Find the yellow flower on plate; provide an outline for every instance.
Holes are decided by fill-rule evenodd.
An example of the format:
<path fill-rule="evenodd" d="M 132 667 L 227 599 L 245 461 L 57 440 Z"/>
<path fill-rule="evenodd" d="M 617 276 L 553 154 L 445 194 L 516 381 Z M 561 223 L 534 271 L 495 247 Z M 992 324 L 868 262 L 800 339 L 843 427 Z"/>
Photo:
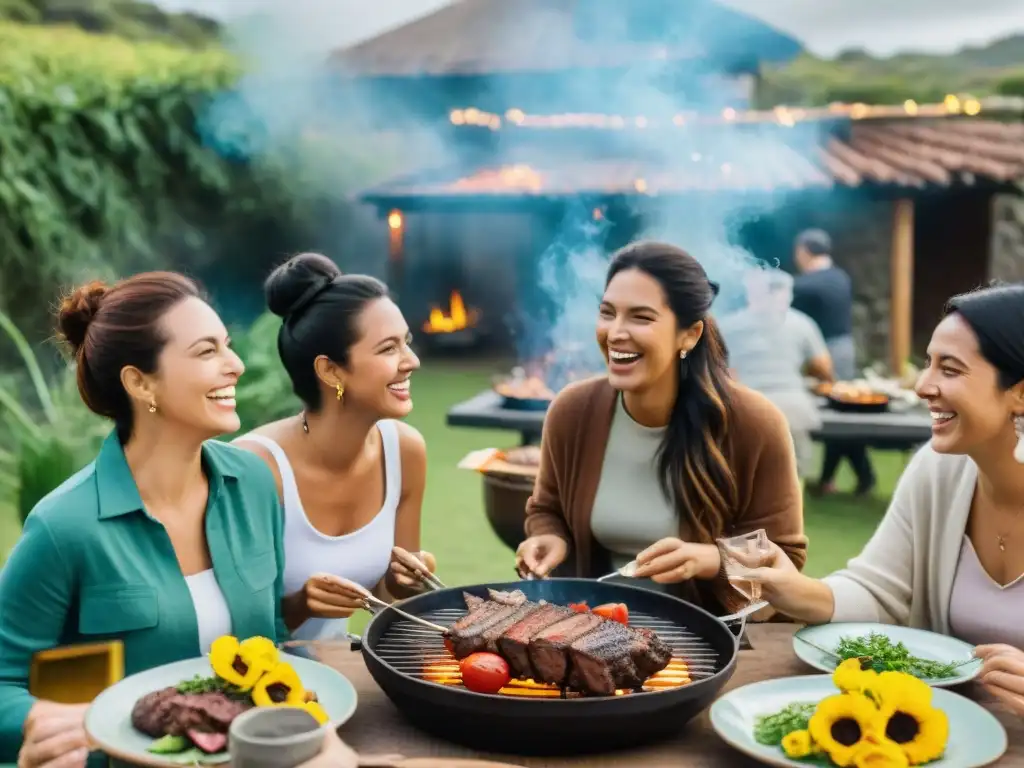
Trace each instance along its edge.
<path fill-rule="evenodd" d="M 297 705 L 293 705 L 310 713 L 321 725 L 325 724 L 329 721 L 329 717 L 323 708 L 322 705 L 315 701 L 307 701 Z"/>
<path fill-rule="evenodd" d="M 306 703 L 306 692 L 298 675 L 288 662 L 280 662 L 261 677 L 252 690 L 252 701 L 259 707 L 282 706 L 300 706 Z"/>
<path fill-rule="evenodd" d="M 907 768 L 909 763 L 907 758 L 900 746 L 885 738 L 876 740 L 873 739 L 865 742 L 853 756 L 853 767 L 858 768 Z"/>
<path fill-rule="evenodd" d="M 858 693 L 871 686 L 879 675 L 872 669 L 863 669 L 860 658 L 851 658 L 842 662 L 833 673 L 833 682 L 841 691 L 849 693 Z"/>
<path fill-rule="evenodd" d="M 879 716 L 879 730 L 886 738 L 899 746 L 906 756 L 910 765 L 921 765 L 939 758 L 945 750 L 949 735 L 949 719 L 942 710 L 932 707 L 915 686 L 907 686 L 902 696 L 898 695 L 892 687 L 883 695 L 883 701 Z"/>
<path fill-rule="evenodd" d="M 860 694 L 836 694 L 821 701 L 809 721 L 808 729 L 813 740 L 829 757 L 834 763 L 842 768 L 853 765 L 853 756 L 879 729 L 879 711 L 869 697 Z"/>
<path fill-rule="evenodd" d="M 211 645 L 209 658 L 212 669 L 218 677 L 244 691 L 250 691 L 264 673 L 272 667 L 273 663 L 266 657 L 266 647 L 259 643 L 251 644 L 241 643 L 233 636 L 226 635 L 216 639 Z"/>
<path fill-rule="evenodd" d="M 271 667 L 279 662 L 279 653 L 276 644 L 268 638 L 260 636 L 253 636 L 241 642 L 240 646 L 241 652 L 251 658 L 259 658 L 266 661 Z"/>
<path fill-rule="evenodd" d="M 789 757 L 795 759 L 800 759 L 808 756 L 812 753 L 814 746 L 809 731 L 805 730 L 797 730 L 791 732 L 784 736 L 781 742 L 781 746 L 785 754 Z"/>
<path fill-rule="evenodd" d="M 933 693 L 931 686 L 913 675 L 900 672 L 882 672 L 872 684 L 869 689 L 879 705 L 883 706 L 889 701 L 903 702 L 912 699 L 917 700 L 926 705 L 930 705 Z"/>

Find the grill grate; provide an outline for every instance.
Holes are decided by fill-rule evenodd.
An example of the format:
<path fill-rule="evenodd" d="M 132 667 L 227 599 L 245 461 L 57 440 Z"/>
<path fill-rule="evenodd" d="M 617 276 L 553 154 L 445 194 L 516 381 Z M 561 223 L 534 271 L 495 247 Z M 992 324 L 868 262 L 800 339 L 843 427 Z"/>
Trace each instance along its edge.
<path fill-rule="evenodd" d="M 441 634 L 408 620 L 399 619 L 387 627 L 377 644 L 376 653 L 386 663 L 398 672 L 429 681 L 453 685 L 462 684 L 458 664 L 445 647 Z M 720 657 L 707 642 L 688 630 L 668 620 L 641 613 L 630 612 L 630 627 L 653 629 L 673 650 L 673 658 L 668 667 L 648 680 L 642 690 L 651 691 L 672 688 L 710 677 L 720 670 Z M 562 695 L 556 687 L 525 681 L 512 681 L 507 692 L 525 695 L 554 696 Z M 421 618 L 448 627 L 468 612 L 461 609 L 440 609 L 422 614 Z"/>

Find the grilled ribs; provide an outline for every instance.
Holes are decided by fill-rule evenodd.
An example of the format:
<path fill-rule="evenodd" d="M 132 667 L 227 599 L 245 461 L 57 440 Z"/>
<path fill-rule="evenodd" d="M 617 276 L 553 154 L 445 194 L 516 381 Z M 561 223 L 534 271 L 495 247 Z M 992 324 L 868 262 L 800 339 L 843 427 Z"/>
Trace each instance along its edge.
<path fill-rule="evenodd" d="M 508 662 L 513 676 L 557 685 L 591 695 L 613 695 L 617 689 L 633 689 L 641 687 L 648 678 L 668 666 L 673 650 L 651 630 L 632 628 L 591 613 L 577 613 L 568 608 L 544 602 L 530 602 L 521 591 L 499 592 L 491 590 L 487 600 L 464 592 L 469 612 L 450 628 L 448 635 L 455 656 L 461 659 L 475 652 L 488 651 L 500 654 Z"/>

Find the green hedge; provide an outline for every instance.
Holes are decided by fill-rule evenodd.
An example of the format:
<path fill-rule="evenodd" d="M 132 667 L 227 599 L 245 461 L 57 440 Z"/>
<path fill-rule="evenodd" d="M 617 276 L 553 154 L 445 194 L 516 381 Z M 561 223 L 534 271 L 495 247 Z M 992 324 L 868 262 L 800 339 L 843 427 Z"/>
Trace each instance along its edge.
<path fill-rule="evenodd" d="M 201 145 L 194 131 L 196 111 L 212 95 L 230 87 L 240 74 L 239 63 L 223 50 L 180 48 L 156 42 L 132 42 L 110 35 L 92 35 L 73 28 L 39 27 L 0 22 L 0 303 L 18 317 L 35 319 L 52 302 L 57 286 L 86 274 L 112 274 L 149 265 L 167 265 L 169 253 L 201 249 L 204 228 L 228 206 L 244 202 L 245 169 L 235 168 Z"/>

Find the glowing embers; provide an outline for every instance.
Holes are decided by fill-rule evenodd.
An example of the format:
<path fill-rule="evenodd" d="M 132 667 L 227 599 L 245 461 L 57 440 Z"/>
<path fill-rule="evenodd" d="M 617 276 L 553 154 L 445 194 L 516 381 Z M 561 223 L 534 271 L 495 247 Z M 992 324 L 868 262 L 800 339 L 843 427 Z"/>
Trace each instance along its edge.
<path fill-rule="evenodd" d="M 679 688 L 692 682 L 688 665 L 681 659 L 673 658 L 665 669 L 648 678 L 640 692 L 653 692 Z M 427 681 L 450 686 L 462 686 L 462 681 L 458 661 L 451 655 L 444 659 L 428 661 L 422 667 L 421 678 Z M 508 685 L 499 691 L 500 695 L 541 698 L 559 698 L 563 696 L 562 690 L 556 685 L 537 683 L 531 680 L 512 679 Z M 617 690 L 615 696 L 631 695 L 636 692 L 629 690 Z M 580 694 L 570 691 L 566 693 L 566 698 L 580 698 Z"/>

